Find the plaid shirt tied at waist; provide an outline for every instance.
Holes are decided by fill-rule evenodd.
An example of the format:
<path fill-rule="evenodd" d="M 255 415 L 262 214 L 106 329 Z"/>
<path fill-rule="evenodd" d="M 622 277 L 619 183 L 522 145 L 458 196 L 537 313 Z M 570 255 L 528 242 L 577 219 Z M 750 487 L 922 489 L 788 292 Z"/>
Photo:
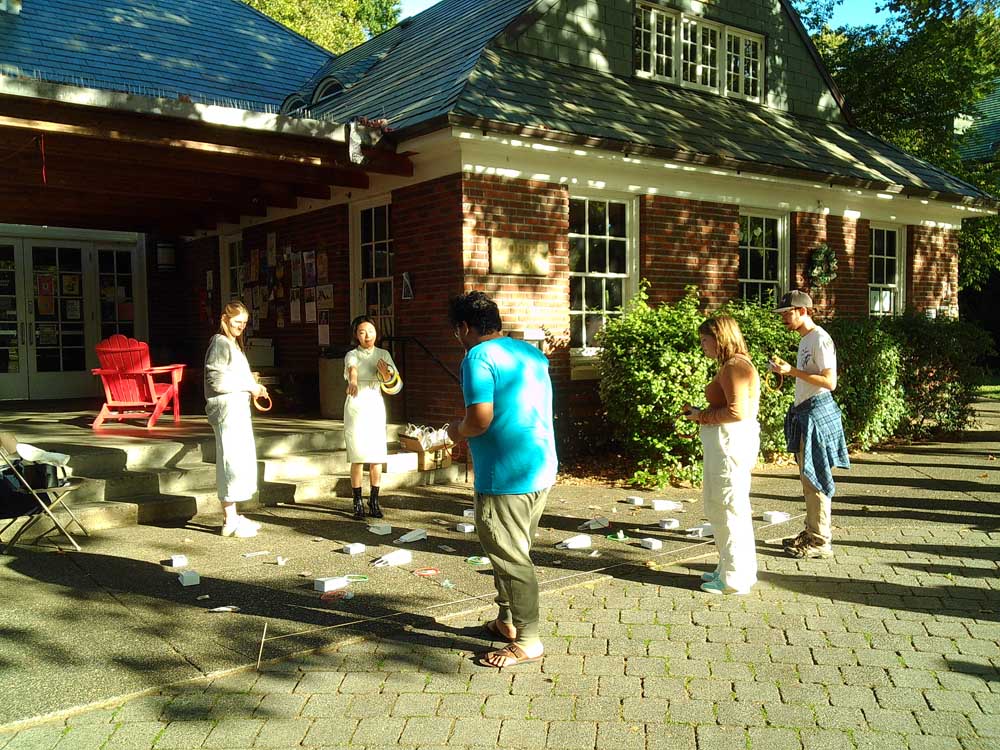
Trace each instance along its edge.
<path fill-rule="evenodd" d="M 832 471 L 834 467 L 849 469 L 850 465 L 840 410 L 830 392 L 826 391 L 790 408 L 786 415 L 784 426 L 787 450 L 797 456 L 801 445 L 802 450 L 801 469 L 803 476 L 815 487 L 828 497 L 832 497 L 836 491 Z"/>

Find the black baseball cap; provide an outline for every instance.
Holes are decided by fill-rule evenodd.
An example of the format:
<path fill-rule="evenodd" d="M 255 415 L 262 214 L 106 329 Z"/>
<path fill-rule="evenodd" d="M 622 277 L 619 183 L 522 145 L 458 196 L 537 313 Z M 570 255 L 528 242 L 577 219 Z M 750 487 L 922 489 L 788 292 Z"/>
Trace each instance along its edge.
<path fill-rule="evenodd" d="M 809 294 L 799 290 L 792 290 L 782 296 L 778 306 L 773 312 L 782 313 L 795 308 L 801 308 L 812 309 L 813 302 Z"/>

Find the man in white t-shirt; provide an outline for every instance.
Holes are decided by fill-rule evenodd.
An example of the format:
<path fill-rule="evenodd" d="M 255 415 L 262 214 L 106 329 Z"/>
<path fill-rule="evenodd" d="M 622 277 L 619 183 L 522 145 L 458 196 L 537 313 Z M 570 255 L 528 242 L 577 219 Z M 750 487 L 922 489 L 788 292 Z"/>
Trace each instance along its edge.
<path fill-rule="evenodd" d="M 831 395 L 837 384 L 836 348 L 829 334 L 812 320 L 813 301 L 807 293 L 795 290 L 784 295 L 775 312 L 779 313 L 786 328 L 797 332 L 801 336 L 795 367 L 775 356 L 769 366 L 774 373 L 796 377 L 794 402 L 785 419 L 785 433 L 788 450 L 796 454 L 806 507 L 805 529 L 798 536 L 784 539 L 785 554 L 798 558 L 827 558 L 832 556 L 831 502 L 835 490 L 832 467 L 850 468 L 840 411 Z"/>

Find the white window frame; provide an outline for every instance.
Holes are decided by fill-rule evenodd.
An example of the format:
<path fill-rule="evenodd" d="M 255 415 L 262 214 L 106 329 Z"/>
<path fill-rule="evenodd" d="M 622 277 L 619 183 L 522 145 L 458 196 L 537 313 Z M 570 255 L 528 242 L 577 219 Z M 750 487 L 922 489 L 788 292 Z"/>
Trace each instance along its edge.
<path fill-rule="evenodd" d="M 721 45 L 725 37 L 725 29 L 721 25 L 709 22 L 697 17 L 682 15 L 680 21 L 680 53 L 681 83 L 690 87 L 713 92 L 719 92 L 721 78 L 720 65 L 721 59 L 724 55 Z M 714 48 L 706 44 L 704 37 L 705 33 L 714 35 Z M 706 60 L 705 57 L 714 51 L 715 60 Z M 688 66 L 693 69 L 693 79 L 687 76 Z M 693 49 L 693 57 L 688 57 L 688 49 Z M 687 37 L 693 29 L 693 41 Z M 707 83 L 702 80 L 707 76 L 712 79 Z"/>
<path fill-rule="evenodd" d="M 869 227 L 869 244 L 868 283 L 868 317 L 875 317 L 884 316 L 888 317 L 901 315 L 906 307 L 906 270 L 907 266 L 906 257 L 906 227 L 901 225 L 872 222 Z M 895 284 L 873 283 L 872 274 L 877 257 L 884 263 L 885 255 L 875 256 L 875 232 L 895 232 L 896 242 L 895 252 L 896 270 Z M 877 290 L 889 290 L 894 292 L 892 310 L 887 312 L 873 310 L 872 295 Z"/>
<path fill-rule="evenodd" d="M 230 249 L 233 244 L 239 245 L 241 265 L 244 269 L 248 269 L 249 265 L 248 259 L 243 252 L 243 241 L 242 232 L 219 235 L 219 264 L 220 272 L 219 285 L 221 305 L 225 306 L 228 302 L 236 298 L 241 298 L 242 292 L 241 287 L 233 291 L 230 276 L 232 270 Z M 244 284 L 247 279 L 243 278 Z"/>
<path fill-rule="evenodd" d="M 775 291 L 776 297 L 780 297 L 782 291 L 789 288 L 789 268 L 790 264 L 789 249 L 789 217 L 787 213 L 771 211 L 750 206 L 745 206 L 740 208 L 739 214 L 741 222 L 743 218 L 750 219 L 757 217 L 776 220 L 777 224 L 778 274 Z M 771 280 L 757 279 L 742 276 L 738 274 L 738 285 L 737 292 L 740 299 L 744 298 L 740 288 L 743 283 L 766 283 Z M 740 252 L 740 244 L 738 240 L 737 253 Z M 737 269 L 739 264 L 739 258 L 737 258 Z"/>
<path fill-rule="evenodd" d="M 765 42 L 764 36 L 744 29 L 707 20 L 701 17 L 643 2 L 636 2 L 633 14 L 633 70 L 637 77 L 669 82 L 685 87 L 759 103 L 763 101 Z M 670 64 L 668 73 L 660 74 L 656 68 L 657 57 L 665 54 L 660 50 L 664 43 L 656 34 L 658 18 L 671 19 Z M 748 41 L 757 44 L 758 55 L 755 61 L 757 89 L 756 95 L 745 93 L 747 55 L 745 45 Z M 729 86 L 730 50 L 730 39 L 738 40 L 739 60 L 739 88 L 732 91 Z M 705 61 L 707 50 L 702 37 L 703 32 L 711 32 L 716 35 L 713 61 Z M 707 74 L 714 78 L 714 82 L 702 83 L 708 63 L 712 68 Z M 688 65 L 694 65 L 694 80 L 690 80 L 685 71 Z M 687 31 L 694 31 L 695 42 L 684 42 Z M 642 68 L 642 56 L 649 54 L 650 65 Z M 694 59 L 688 62 L 686 56 L 693 43 Z M 644 25 L 647 17 L 650 25 L 648 29 Z M 648 41 L 649 49 L 644 46 Z"/>
<path fill-rule="evenodd" d="M 570 201 L 579 199 L 593 201 L 624 203 L 626 216 L 627 227 L 625 239 L 626 243 L 626 272 L 622 292 L 622 308 L 626 307 L 638 291 L 639 283 L 639 250 L 638 246 L 639 228 L 639 204 L 635 196 L 627 194 L 584 191 L 573 191 L 569 196 Z M 570 348 L 571 380 L 589 380 L 598 378 L 597 357 L 601 350 L 595 346 Z M 569 271 L 569 278 L 590 275 Z M 567 252 L 571 235 L 567 232 Z M 569 310 L 569 299 L 566 306 Z"/>
<path fill-rule="evenodd" d="M 763 85 L 762 74 L 762 64 L 764 49 L 763 39 L 758 35 L 735 29 L 727 28 L 725 32 L 725 39 L 724 66 L 726 79 L 724 83 L 725 92 L 727 96 L 741 98 L 756 102 L 760 102 L 761 90 Z M 748 66 L 747 43 L 755 44 L 757 49 L 755 68 L 755 75 L 749 78 L 756 82 L 757 89 L 756 93 L 746 93 L 746 88 L 748 81 L 747 70 Z M 737 88 L 731 87 L 729 78 L 732 74 L 736 76 Z M 734 57 L 739 62 L 738 69 L 734 72 L 731 63 Z M 731 49 L 731 40 L 735 40 L 736 48 L 735 56 Z"/>
<path fill-rule="evenodd" d="M 678 55 L 676 32 L 679 14 L 661 8 L 641 3 L 636 3 L 633 18 L 633 53 L 636 57 L 635 73 L 638 77 L 665 80 L 675 80 L 677 76 Z M 637 42 L 643 41 L 639 36 L 649 34 L 650 47 L 648 51 L 650 58 L 649 70 L 639 67 L 639 55 L 648 53 L 646 49 L 638 47 Z M 670 24 L 669 36 L 659 33 L 657 29 L 661 22 Z M 665 73 L 661 74 L 657 72 L 657 61 L 661 58 L 670 63 L 664 65 Z M 638 23 L 648 17 L 650 24 L 649 28 L 639 27 Z M 669 54 L 662 49 L 667 42 L 670 46 Z"/>
<path fill-rule="evenodd" d="M 395 255 L 395 239 L 392 235 L 391 209 L 392 203 L 391 194 L 385 194 L 360 201 L 352 203 L 350 216 L 351 250 L 350 266 L 352 283 L 351 306 L 351 318 L 368 313 L 365 295 L 365 281 L 384 280 L 390 282 L 392 289 L 392 319 L 390 324 L 391 330 L 387 335 L 395 334 L 396 316 L 398 309 L 394 279 L 396 268 L 390 268 L 388 277 L 375 277 L 366 280 L 362 276 L 362 212 L 383 206 L 391 213 L 388 228 L 388 240 L 393 246 L 393 260 Z M 379 335 L 384 335 L 380 330 Z"/>

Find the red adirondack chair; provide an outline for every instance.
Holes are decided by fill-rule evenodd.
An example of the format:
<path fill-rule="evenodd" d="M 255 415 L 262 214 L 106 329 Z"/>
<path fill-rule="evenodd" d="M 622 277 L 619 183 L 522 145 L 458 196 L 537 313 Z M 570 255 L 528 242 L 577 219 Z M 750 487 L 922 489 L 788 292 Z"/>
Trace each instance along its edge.
<path fill-rule="evenodd" d="M 180 422 L 180 393 L 179 388 L 185 365 L 179 364 L 157 367 L 151 367 L 148 344 L 116 333 L 96 346 L 96 350 L 101 367 L 91 371 L 101 377 L 107 400 L 92 426 L 96 430 L 108 418 L 120 421 L 127 419 L 147 419 L 146 428 L 153 427 L 163 412 L 172 404 L 175 424 Z M 168 375 L 171 382 L 158 381 L 154 378 Z"/>

